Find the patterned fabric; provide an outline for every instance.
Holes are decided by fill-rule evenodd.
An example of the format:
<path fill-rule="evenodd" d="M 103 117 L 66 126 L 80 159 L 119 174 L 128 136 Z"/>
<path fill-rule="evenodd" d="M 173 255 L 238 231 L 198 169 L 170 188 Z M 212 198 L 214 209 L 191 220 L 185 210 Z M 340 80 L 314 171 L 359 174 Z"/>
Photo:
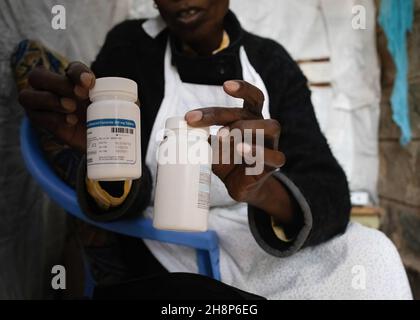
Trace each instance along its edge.
<path fill-rule="evenodd" d="M 60 74 L 64 74 L 69 62 L 62 55 L 47 48 L 40 42 L 29 40 L 22 40 L 13 53 L 11 63 L 14 73 L 15 80 L 19 91 L 29 87 L 28 80 L 29 73 L 36 67 L 43 67 L 53 72 Z M 77 167 L 80 162 L 81 156 L 77 153 L 56 139 L 53 135 L 42 129 L 38 129 L 41 146 L 51 164 L 59 176 L 72 186 L 75 185 Z"/>
<path fill-rule="evenodd" d="M 40 42 L 29 40 L 24 40 L 19 43 L 12 56 L 12 67 L 14 70 L 14 74 L 17 85 L 19 91 L 28 87 L 28 75 L 36 66 L 41 66 L 53 72 L 60 74 L 64 74 L 69 62 L 61 55 L 43 46 Z"/>

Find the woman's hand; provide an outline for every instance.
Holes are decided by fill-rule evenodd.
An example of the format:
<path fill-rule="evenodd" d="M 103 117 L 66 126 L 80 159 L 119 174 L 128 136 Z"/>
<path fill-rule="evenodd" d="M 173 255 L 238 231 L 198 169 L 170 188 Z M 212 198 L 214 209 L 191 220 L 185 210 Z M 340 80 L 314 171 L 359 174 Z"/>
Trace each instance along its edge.
<path fill-rule="evenodd" d="M 28 116 L 33 124 L 38 127 L 43 128 L 50 132 L 63 142 L 83 152 L 86 150 L 86 109 L 89 103 L 89 90 L 95 85 L 95 77 L 92 71 L 82 63 L 78 62 L 73 62 L 68 67 L 65 75 L 60 75 L 49 71 L 39 66 L 29 74 L 29 82 L 30 88 L 22 90 L 19 95 L 19 102 L 24 108 Z"/>
<path fill-rule="evenodd" d="M 189 125 L 196 127 L 219 125 L 224 127 L 219 130 L 217 137 L 212 137 L 213 154 L 218 154 L 218 159 L 213 160 L 213 172 L 224 182 L 231 197 L 240 202 L 246 202 L 265 211 L 276 219 L 280 223 L 286 224 L 292 222 L 292 204 L 288 193 L 281 183 L 272 176 L 273 172 L 285 164 L 285 155 L 278 148 L 281 128 L 279 123 L 272 119 L 263 119 L 262 111 L 264 100 L 264 96 L 261 90 L 244 81 L 227 81 L 224 85 L 225 92 L 231 96 L 244 99 L 243 108 L 221 107 L 214 107 L 198 109 L 188 112 L 185 117 Z M 263 145 L 255 145 L 257 134 L 263 135 Z M 223 145 L 228 142 L 229 162 L 226 161 L 226 150 L 224 154 Z M 251 132 L 252 140 L 247 143 L 244 139 Z M 235 153 L 240 155 L 242 161 L 234 161 Z M 235 139 L 239 131 L 241 135 L 241 140 Z M 257 172 L 251 175 L 251 166 Z M 262 168 L 258 173 L 258 167 Z"/>

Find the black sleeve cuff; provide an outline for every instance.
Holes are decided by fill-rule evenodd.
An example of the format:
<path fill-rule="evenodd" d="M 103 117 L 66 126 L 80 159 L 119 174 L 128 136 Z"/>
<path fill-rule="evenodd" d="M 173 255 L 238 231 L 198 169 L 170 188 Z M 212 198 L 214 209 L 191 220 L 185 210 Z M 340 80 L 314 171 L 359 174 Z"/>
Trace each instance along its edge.
<path fill-rule="evenodd" d="M 294 198 L 298 207 L 297 214 L 300 215 L 297 220 L 300 221 L 296 229 L 294 239 L 288 242 L 281 240 L 275 233 L 272 224 L 271 216 L 265 213 L 261 210 L 252 206 L 248 206 L 248 218 L 251 232 L 253 235 L 256 241 L 262 249 L 271 255 L 278 257 L 287 257 L 292 255 L 301 249 L 304 245 L 308 238 L 312 228 L 312 213 L 308 203 L 298 188 L 289 178 L 279 171 L 273 174 L 288 190 L 293 198 Z"/>
<path fill-rule="evenodd" d="M 147 167 L 143 166 L 142 171 L 142 176 L 140 179 L 132 181 L 131 189 L 125 201 L 120 206 L 106 210 L 101 209 L 96 203 L 94 199 L 88 193 L 86 185 L 86 157 L 83 158 L 78 169 L 76 184 L 76 191 L 78 199 L 78 202 L 84 214 L 92 220 L 99 222 L 108 222 L 124 218 L 132 218 L 141 215 L 144 210 L 149 204 L 151 197 L 151 177 L 150 172 Z"/>

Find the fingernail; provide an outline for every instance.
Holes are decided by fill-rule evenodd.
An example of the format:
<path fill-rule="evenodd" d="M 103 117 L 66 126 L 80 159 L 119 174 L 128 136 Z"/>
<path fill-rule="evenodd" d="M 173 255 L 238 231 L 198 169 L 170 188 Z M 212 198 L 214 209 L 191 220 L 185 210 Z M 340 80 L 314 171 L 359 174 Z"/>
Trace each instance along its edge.
<path fill-rule="evenodd" d="M 69 112 L 74 112 L 76 109 L 77 108 L 76 103 L 74 100 L 67 98 L 61 98 L 61 104 L 64 109 Z"/>
<path fill-rule="evenodd" d="M 85 87 L 90 89 L 92 85 L 93 79 L 93 75 L 90 73 L 85 72 L 81 74 L 80 78 L 81 82 Z"/>
<path fill-rule="evenodd" d="M 77 124 L 78 120 L 77 116 L 73 114 L 71 114 L 66 116 L 66 122 L 71 126 L 73 126 Z"/>
<path fill-rule="evenodd" d="M 88 91 L 85 89 L 77 85 L 76 85 L 74 89 L 74 91 L 75 95 L 81 98 L 87 98 L 88 96 Z"/>
<path fill-rule="evenodd" d="M 219 130 L 217 135 L 222 138 L 225 138 L 229 136 L 230 134 L 230 128 L 228 127 L 224 127 Z"/>
<path fill-rule="evenodd" d="M 191 111 L 186 114 L 185 118 L 188 123 L 192 123 L 200 121 L 203 117 L 203 113 L 200 111 Z"/>
<path fill-rule="evenodd" d="M 237 151 L 242 154 L 246 155 L 251 153 L 252 149 L 252 148 L 249 144 L 245 143 L 239 143 L 237 146 Z"/>
<path fill-rule="evenodd" d="M 238 91 L 240 88 L 240 84 L 236 81 L 226 81 L 225 84 L 225 88 L 226 88 L 231 91 Z"/>

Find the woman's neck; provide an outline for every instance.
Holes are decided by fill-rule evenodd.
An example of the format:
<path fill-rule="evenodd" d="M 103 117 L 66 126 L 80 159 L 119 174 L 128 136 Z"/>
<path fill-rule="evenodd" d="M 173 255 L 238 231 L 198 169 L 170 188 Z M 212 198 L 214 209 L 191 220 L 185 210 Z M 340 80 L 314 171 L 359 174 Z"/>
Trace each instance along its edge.
<path fill-rule="evenodd" d="M 193 53 L 200 56 L 209 56 L 213 54 L 220 46 L 223 40 L 224 30 L 223 26 L 220 26 L 217 31 L 210 33 L 207 38 L 203 38 L 198 41 L 192 41 L 184 44 L 183 46 L 186 53 Z"/>

